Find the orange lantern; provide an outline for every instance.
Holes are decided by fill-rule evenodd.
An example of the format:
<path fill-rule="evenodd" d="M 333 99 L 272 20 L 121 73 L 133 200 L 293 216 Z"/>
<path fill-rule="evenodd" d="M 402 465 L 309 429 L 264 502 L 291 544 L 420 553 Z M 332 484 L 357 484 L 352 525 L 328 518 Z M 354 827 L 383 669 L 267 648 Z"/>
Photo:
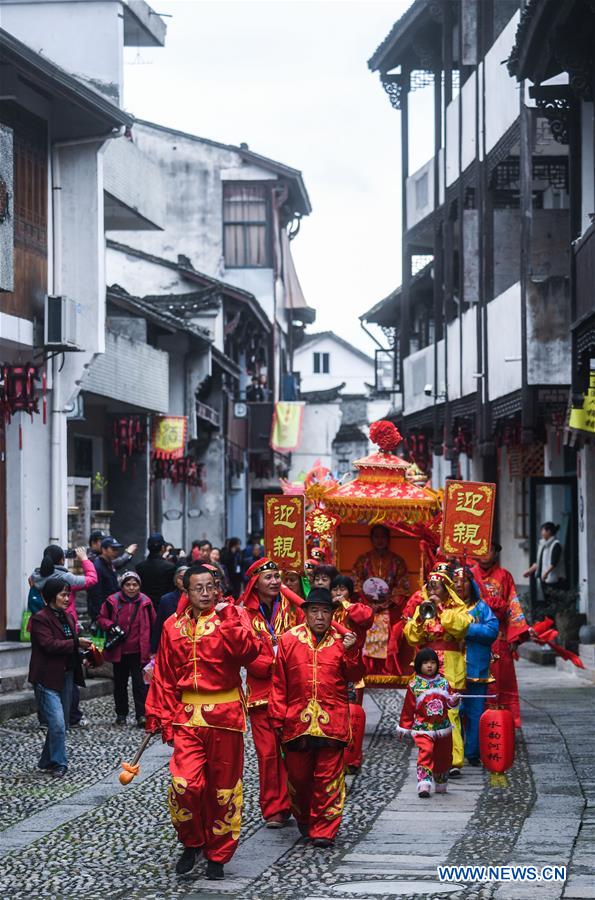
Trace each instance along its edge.
<path fill-rule="evenodd" d="M 479 725 L 480 755 L 483 766 L 491 773 L 490 782 L 492 786 L 506 786 L 508 782 L 504 773 L 512 767 L 515 754 L 515 731 L 514 718 L 511 712 L 505 709 L 487 710 L 481 716 Z"/>

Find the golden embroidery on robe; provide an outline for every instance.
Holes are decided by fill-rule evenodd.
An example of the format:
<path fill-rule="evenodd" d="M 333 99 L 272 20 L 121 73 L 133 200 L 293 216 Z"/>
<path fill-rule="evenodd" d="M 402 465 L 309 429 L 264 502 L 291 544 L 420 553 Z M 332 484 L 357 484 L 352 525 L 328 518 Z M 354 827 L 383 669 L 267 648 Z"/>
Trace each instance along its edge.
<path fill-rule="evenodd" d="M 327 737 L 320 725 L 325 725 L 329 723 L 330 719 L 329 715 L 321 706 L 316 698 L 311 698 L 305 708 L 300 715 L 300 720 L 305 724 L 309 724 L 308 735 L 319 737 Z"/>
<path fill-rule="evenodd" d="M 220 806 L 229 808 L 222 819 L 217 819 L 214 824 L 212 832 L 216 835 L 222 835 L 231 833 L 233 840 L 238 840 L 240 834 L 242 809 L 243 803 L 243 792 L 242 781 L 239 780 L 233 789 L 223 789 L 217 790 L 217 800 Z"/>
<path fill-rule="evenodd" d="M 340 775 L 326 786 L 326 791 L 329 795 L 338 792 L 335 804 L 328 807 L 325 813 L 325 818 L 331 820 L 342 815 L 346 794 L 344 773 L 342 771 Z"/>
<path fill-rule="evenodd" d="M 168 791 L 168 796 L 167 801 L 171 819 L 174 825 L 183 823 L 192 819 L 192 812 L 188 809 L 180 805 L 177 796 L 181 796 L 185 793 L 187 786 L 187 782 L 184 778 L 177 776 L 173 776 Z"/>

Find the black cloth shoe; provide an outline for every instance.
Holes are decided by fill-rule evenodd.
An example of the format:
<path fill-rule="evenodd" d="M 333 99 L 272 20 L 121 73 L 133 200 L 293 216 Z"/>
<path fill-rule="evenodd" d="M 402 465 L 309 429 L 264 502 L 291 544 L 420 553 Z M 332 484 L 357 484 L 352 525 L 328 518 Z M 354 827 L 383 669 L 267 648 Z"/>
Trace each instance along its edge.
<path fill-rule="evenodd" d="M 481 763 L 480 759 L 477 757 L 468 757 L 467 760 L 468 764 L 473 767 L 478 767 L 482 764 Z"/>
<path fill-rule="evenodd" d="M 119 726 L 125 726 L 127 723 L 127 716 L 117 715 L 116 719 L 115 724 Z"/>
<path fill-rule="evenodd" d="M 215 861 L 208 860 L 207 863 L 206 875 L 207 879 L 212 880 L 224 880 L 224 869 L 223 864 Z"/>
<path fill-rule="evenodd" d="M 141 728 L 145 729 L 144 728 L 146 724 L 146 717 L 144 716 L 139 716 L 136 721 L 137 721 L 137 727 Z"/>
<path fill-rule="evenodd" d="M 449 774 L 451 778 L 456 778 L 461 777 L 462 772 L 461 771 L 461 767 L 452 767 L 450 770 Z"/>
<path fill-rule="evenodd" d="M 331 839 L 321 838 L 314 838 L 313 841 L 313 845 L 318 848 L 329 848 L 333 846 L 333 842 Z"/>
<path fill-rule="evenodd" d="M 187 875 L 192 872 L 197 862 L 198 856 L 198 848 L 190 847 L 185 848 L 176 865 L 176 875 Z"/>
<path fill-rule="evenodd" d="M 430 791 L 426 790 L 418 792 L 418 797 L 422 799 L 426 799 L 430 798 Z"/>
<path fill-rule="evenodd" d="M 302 837 L 307 838 L 309 838 L 309 828 L 308 824 L 298 823 L 298 828 L 300 833 Z"/>
<path fill-rule="evenodd" d="M 62 765 L 58 765 L 48 771 L 50 775 L 56 778 L 61 778 L 65 776 L 67 772 L 67 767 Z"/>

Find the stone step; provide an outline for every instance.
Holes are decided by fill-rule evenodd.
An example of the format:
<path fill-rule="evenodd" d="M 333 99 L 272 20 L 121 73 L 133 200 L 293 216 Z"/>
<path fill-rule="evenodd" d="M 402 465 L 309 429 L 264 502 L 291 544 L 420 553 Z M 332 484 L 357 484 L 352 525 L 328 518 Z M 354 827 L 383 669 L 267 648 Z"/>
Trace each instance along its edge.
<path fill-rule="evenodd" d="M 10 719 L 28 715 L 36 711 L 36 705 L 34 693 L 32 688 L 29 684 L 26 688 L 0 693 L 0 724 Z M 94 678 L 87 681 L 86 687 L 81 689 L 81 701 L 111 694 L 113 689 L 113 680 L 106 678 Z"/>
<path fill-rule="evenodd" d="M 28 667 L 31 650 L 30 643 L 22 642 L 5 641 L 7 642 L 0 642 L 0 676 L 7 670 L 21 669 Z"/>
<path fill-rule="evenodd" d="M 26 687 L 28 672 L 28 667 L 19 667 L 0 670 L 0 695 L 10 692 L 22 690 Z"/>

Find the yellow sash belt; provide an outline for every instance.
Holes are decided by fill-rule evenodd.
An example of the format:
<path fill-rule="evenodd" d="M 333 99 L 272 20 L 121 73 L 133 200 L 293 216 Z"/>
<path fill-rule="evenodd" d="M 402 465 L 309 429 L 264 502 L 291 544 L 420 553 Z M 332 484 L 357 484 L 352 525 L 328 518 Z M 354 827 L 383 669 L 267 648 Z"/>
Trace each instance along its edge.
<path fill-rule="evenodd" d="M 240 689 L 236 687 L 229 690 L 213 691 L 203 691 L 199 692 L 185 691 L 182 694 L 182 702 L 187 705 L 212 705 L 231 702 L 241 699 Z"/>

